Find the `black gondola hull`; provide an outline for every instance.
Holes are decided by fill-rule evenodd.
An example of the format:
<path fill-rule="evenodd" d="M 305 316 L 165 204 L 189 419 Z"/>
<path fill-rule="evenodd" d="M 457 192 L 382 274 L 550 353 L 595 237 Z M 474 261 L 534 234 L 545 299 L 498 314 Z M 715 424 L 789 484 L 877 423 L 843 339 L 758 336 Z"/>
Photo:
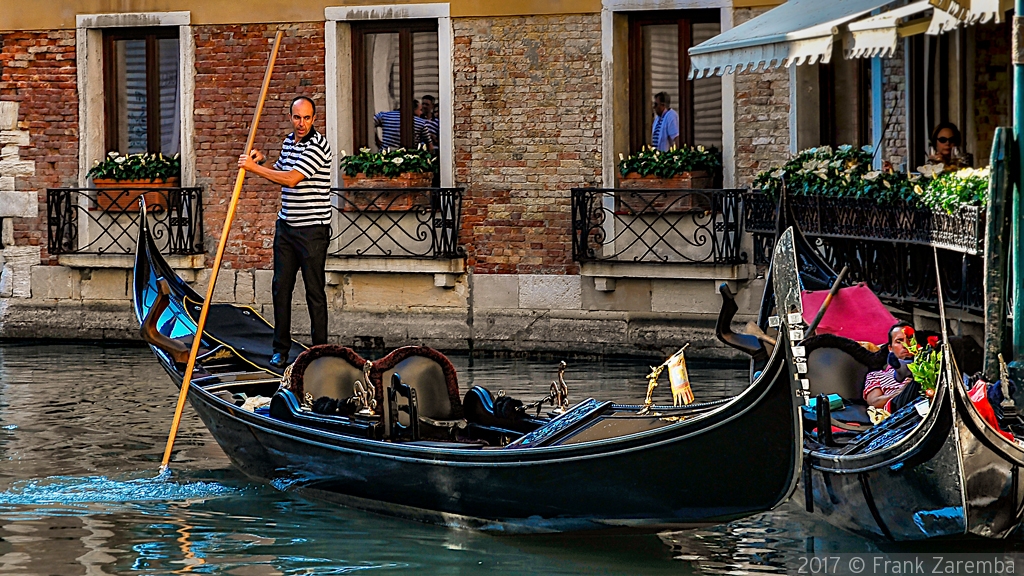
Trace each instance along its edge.
<path fill-rule="evenodd" d="M 807 504 L 814 514 L 833 525 L 864 536 L 893 541 L 908 541 L 968 535 L 1004 539 L 1020 524 L 1024 505 L 1024 489 L 1021 485 L 1020 466 L 1024 464 L 1024 449 L 995 432 L 981 417 L 959 382 L 940 379 L 939 388 L 928 413 L 914 429 L 865 454 L 843 455 L 809 441 L 805 443 L 804 460 L 810 471 L 802 477 L 811 481 L 809 493 L 814 501 Z M 796 226 L 783 201 L 780 206 L 780 225 L 794 226 L 800 273 L 807 286 L 817 289 L 828 286 L 836 277 Z M 764 323 L 774 302 L 770 281 L 762 302 L 760 321 Z"/>
<path fill-rule="evenodd" d="M 246 411 L 197 384 L 189 388 L 188 400 L 232 463 L 247 475 L 283 490 L 294 490 L 363 509 L 443 524 L 506 532 L 538 532 L 606 529 L 644 531 L 693 527 L 725 522 L 774 508 L 794 492 L 801 463 L 801 426 L 796 393 L 787 371 L 783 354 L 771 357 L 763 375 L 735 399 L 680 421 L 658 422 L 658 426 L 605 439 L 530 448 L 442 448 L 353 437 L 298 425 Z M 135 276 L 135 307 L 141 323 L 154 301 L 158 277 L 168 280 L 176 303 L 165 311 L 157 325 L 170 332 L 187 330 L 191 323 L 184 307 L 198 298 L 163 262 L 144 229 L 140 239 Z M 181 366 L 154 345 L 153 351 L 175 382 L 182 380 Z M 226 344 L 207 334 L 202 341 L 211 347 Z M 622 411 L 621 418 L 635 418 L 635 413 Z M 257 362 L 252 368 L 272 371 Z"/>

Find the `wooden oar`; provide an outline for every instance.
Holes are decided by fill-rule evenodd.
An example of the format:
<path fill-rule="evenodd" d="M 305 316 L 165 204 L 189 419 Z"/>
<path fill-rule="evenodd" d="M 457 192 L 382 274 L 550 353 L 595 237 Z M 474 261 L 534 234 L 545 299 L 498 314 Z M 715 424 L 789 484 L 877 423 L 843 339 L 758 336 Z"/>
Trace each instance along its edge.
<path fill-rule="evenodd" d="M 836 293 L 837 293 L 845 276 L 848 271 L 848 266 L 844 266 L 837 276 L 828 294 L 822 303 L 815 317 L 810 324 L 805 333 L 809 336 L 814 331 L 822 319 Z"/>
<path fill-rule="evenodd" d="M 232 194 L 210 277 L 206 295 L 197 324 L 196 331 L 188 358 L 173 420 L 162 461 L 161 472 L 167 469 L 182 414 L 205 325 L 210 304 L 213 297 L 215 284 L 232 222 L 235 214 L 246 171 L 240 167 Z M 263 81 L 257 106 L 243 153 L 249 153 L 253 146 L 257 129 L 283 33 L 278 30 Z"/>

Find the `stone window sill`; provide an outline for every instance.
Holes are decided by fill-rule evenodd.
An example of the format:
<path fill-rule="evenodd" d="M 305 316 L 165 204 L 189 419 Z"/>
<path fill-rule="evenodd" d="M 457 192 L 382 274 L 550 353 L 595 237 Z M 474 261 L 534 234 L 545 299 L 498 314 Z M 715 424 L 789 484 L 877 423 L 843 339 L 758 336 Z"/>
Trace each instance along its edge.
<path fill-rule="evenodd" d="M 341 285 L 344 274 L 358 273 L 433 274 L 435 286 L 449 288 L 454 287 L 458 276 L 465 273 L 465 258 L 439 259 L 391 258 L 360 257 L 328 257 L 326 263 L 327 280 L 329 285 Z"/>
<path fill-rule="evenodd" d="M 110 268 L 130 269 L 134 267 L 135 258 L 134 254 L 107 254 L 103 255 L 91 254 L 66 254 L 58 256 L 58 263 L 63 266 L 74 268 L 87 268 L 91 269 Z M 168 255 L 163 257 L 174 270 L 197 270 L 205 268 L 205 254 L 183 256 L 179 255 Z"/>
<path fill-rule="evenodd" d="M 640 263 L 624 262 L 588 262 L 581 265 L 581 276 L 613 278 L 643 278 L 664 279 L 745 281 L 750 280 L 752 268 L 750 264 L 727 265 L 702 264 Z"/>

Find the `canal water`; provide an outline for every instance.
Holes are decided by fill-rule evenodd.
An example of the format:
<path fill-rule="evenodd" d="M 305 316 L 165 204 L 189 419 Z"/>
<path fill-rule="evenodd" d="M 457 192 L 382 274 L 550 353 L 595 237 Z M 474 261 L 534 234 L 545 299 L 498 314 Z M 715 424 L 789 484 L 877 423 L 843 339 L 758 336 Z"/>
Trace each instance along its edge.
<path fill-rule="evenodd" d="M 170 478 L 156 478 L 177 394 L 176 388 L 145 347 L 72 343 L 7 343 L 0 343 L 0 573 L 73 575 L 186 573 L 247 575 L 344 574 L 371 569 L 377 573 L 479 574 L 497 571 L 519 574 L 622 574 L 791 573 L 808 551 L 876 552 L 875 544 L 811 520 L 793 501 L 772 512 L 718 527 L 645 536 L 553 536 L 503 537 L 388 518 L 313 501 L 253 482 L 233 468 L 189 406 L 183 417 Z M 476 359 L 454 356 L 463 391 L 476 384 L 527 400 L 543 396 L 555 376 L 557 360 Z M 589 396 L 627 403 L 643 402 L 649 361 L 568 359 L 567 380 L 573 402 Z M 690 374 L 698 401 L 728 397 L 743 389 L 745 366 L 691 363 Z M 665 382 L 655 397 L 663 403 L 671 397 Z"/>

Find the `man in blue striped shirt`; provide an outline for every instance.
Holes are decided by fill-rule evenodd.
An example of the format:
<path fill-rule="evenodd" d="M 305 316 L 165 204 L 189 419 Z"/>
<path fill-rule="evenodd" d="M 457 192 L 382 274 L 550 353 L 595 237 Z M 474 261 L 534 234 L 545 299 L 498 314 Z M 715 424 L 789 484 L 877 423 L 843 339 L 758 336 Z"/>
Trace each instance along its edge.
<path fill-rule="evenodd" d="M 311 323 L 311 338 L 314 345 L 327 343 L 327 301 L 325 287 L 325 264 L 331 232 L 330 225 L 332 210 L 330 197 L 332 152 L 325 136 L 312 127 L 316 118 L 315 105 L 309 97 L 299 96 L 291 102 L 290 113 L 294 131 L 285 138 L 280 157 L 272 169 L 263 166 L 266 157 L 255 149 L 239 157 L 238 166 L 282 186 L 282 206 L 277 219 L 274 242 L 274 274 L 272 286 L 275 324 L 271 365 L 281 368 L 288 364 L 291 347 L 291 303 L 297 272 L 302 271 Z"/>

